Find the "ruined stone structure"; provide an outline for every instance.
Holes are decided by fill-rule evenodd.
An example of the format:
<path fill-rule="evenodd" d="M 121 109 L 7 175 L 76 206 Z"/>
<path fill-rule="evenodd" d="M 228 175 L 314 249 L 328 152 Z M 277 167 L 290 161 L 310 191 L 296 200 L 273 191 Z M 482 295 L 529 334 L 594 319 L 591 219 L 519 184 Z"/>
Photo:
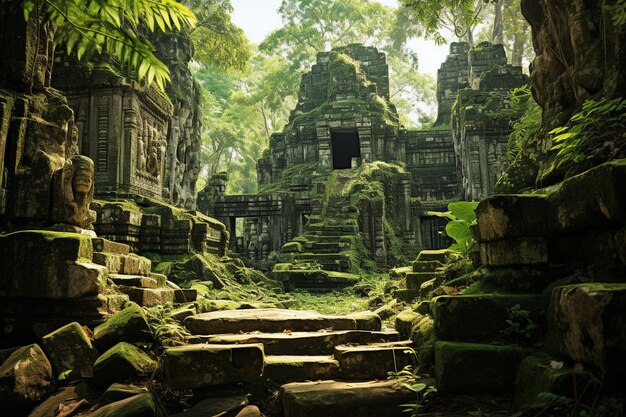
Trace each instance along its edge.
<path fill-rule="evenodd" d="M 134 195 L 142 195 L 161 198 L 163 192 L 166 162 L 167 132 L 172 111 L 172 105 L 167 98 L 152 88 L 146 89 L 133 82 L 129 82 L 107 69 L 90 69 L 80 64 L 69 62 L 66 58 L 66 62 L 59 63 L 55 69 L 54 85 L 67 95 L 69 104 L 73 108 L 79 135 L 79 151 L 95 161 L 95 183 L 97 196 Z"/>
<path fill-rule="evenodd" d="M 60 52 L 56 54 L 57 63 L 54 73 L 53 85 L 64 92 L 74 113 L 79 136 L 78 143 L 79 152 L 95 161 L 95 184 L 97 197 L 131 197 L 137 195 L 150 197 L 189 209 L 195 209 L 195 185 L 200 168 L 197 161 L 200 145 L 199 93 L 187 64 L 192 58 L 191 41 L 187 32 L 174 32 L 167 34 L 154 34 L 153 43 L 158 46 L 157 54 L 169 67 L 172 81 L 167 90 L 167 97 L 153 88 L 146 88 L 127 80 L 104 65 L 89 66 L 79 63 Z"/>
<path fill-rule="evenodd" d="M 356 44 L 318 54 L 317 62 L 302 78 L 298 102 L 283 132 L 272 135 L 269 147 L 258 162 L 259 196 L 224 196 L 226 176 L 212 178 L 199 196 L 199 210 L 225 222 L 234 237 L 237 218 L 245 217 L 244 227 L 248 241 L 231 240 L 231 248 L 259 260 L 306 230 L 308 217 L 325 214 L 323 195 L 328 186 L 325 182 L 333 170 L 354 169 L 378 161 L 401 165 L 406 172 L 387 177 L 381 176 L 385 197 L 381 206 L 357 207 L 358 234 L 363 237 L 366 248 L 378 259 L 384 259 L 391 236 L 385 236 L 384 223 L 393 224 L 395 236 L 405 242 L 435 247 L 445 244 L 441 236 L 442 221 L 427 214 L 430 210 L 445 210 L 448 201 L 463 199 L 476 200 L 490 194 L 499 175 L 505 169 L 507 140 L 510 130 L 508 117 L 489 110 L 491 105 L 502 106 L 509 90 L 528 82 L 520 68 L 507 65 L 503 46 L 483 44 L 471 51 L 464 43 L 452 43 L 448 58 L 439 71 L 438 87 L 439 113 L 434 128 L 419 130 L 406 130 L 399 124 L 397 111 L 389 99 L 388 68 L 385 55 L 375 48 Z M 449 126 L 452 119 L 456 127 L 453 132 Z"/>

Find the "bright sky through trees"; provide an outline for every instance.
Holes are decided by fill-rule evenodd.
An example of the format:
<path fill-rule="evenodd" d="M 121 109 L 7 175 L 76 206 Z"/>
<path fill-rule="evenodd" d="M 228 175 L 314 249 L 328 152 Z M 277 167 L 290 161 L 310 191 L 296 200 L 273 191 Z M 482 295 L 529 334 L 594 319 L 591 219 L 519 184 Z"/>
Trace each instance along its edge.
<path fill-rule="evenodd" d="M 249 39 L 253 42 L 258 44 L 273 30 L 279 28 L 282 23 L 277 11 L 281 4 L 282 0 L 231 0 L 234 10 L 232 17 L 233 22 L 244 30 Z M 431 74 L 436 78 L 437 70 L 446 57 L 448 50 L 448 45 L 437 45 L 432 41 L 428 41 L 420 39 L 413 39 L 408 44 L 412 50 L 418 53 L 419 57 L 419 66 L 420 72 Z M 385 6 L 398 7 L 398 0 L 377 0 Z"/>

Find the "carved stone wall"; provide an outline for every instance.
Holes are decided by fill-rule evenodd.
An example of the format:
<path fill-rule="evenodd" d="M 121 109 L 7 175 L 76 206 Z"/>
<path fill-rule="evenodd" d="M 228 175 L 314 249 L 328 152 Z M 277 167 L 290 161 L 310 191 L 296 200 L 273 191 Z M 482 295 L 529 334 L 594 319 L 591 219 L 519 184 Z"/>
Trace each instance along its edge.
<path fill-rule="evenodd" d="M 38 25 L 35 18 L 25 24 L 20 2 L 4 4 L 0 11 L 0 48 L 3 58 L 0 62 L 0 215 L 3 228 L 13 228 L 49 225 L 53 220 L 51 216 L 52 179 L 55 173 L 63 168 L 69 158 L 77 153 L 77 133 L 73 118 L 74 114 L 66 99 L 59 91 L 49 88 L 54 54 L 53 39 L 55 28 L 49 23 Z"/>
<path fill-rule="evenodd" d="M 196 183 L 200 170 L 198 158 L 200 153 L 200 93 L 199 88 L 188 66 L 193 56 L 193 50 L 191 38 L 186 31 L 167 33 L 153 33 L 152 39 L 155 46 L 157 55 L 169 67 L 172 82 L 167 87 L 167 93 L 173 105 L 173 111 L 168 133 L 165 164 L 165 173 L 163 195 L 166 200 L 177 206 L 195 210 L 196 204 Z"/>
<path fill-rule="evenodd" d="M 55 71 L 53 83 L 67 95 L 70 106 L 74 109 L 79 136 L 79 145 L 81 154 L 91 157 L 95 163 L 95 175 L 96 195 L 101 197 L 112 195 L 138 195 L 161 198 L 164 185 L 168 139 L 169 120 L 172 113 L 172 106 L 168 99 L 153 88 L 146 89 L 133 82 L 129 82 L 106 69 L 90 69 L 84 66 L 59 57 L 60 62 Z"/>

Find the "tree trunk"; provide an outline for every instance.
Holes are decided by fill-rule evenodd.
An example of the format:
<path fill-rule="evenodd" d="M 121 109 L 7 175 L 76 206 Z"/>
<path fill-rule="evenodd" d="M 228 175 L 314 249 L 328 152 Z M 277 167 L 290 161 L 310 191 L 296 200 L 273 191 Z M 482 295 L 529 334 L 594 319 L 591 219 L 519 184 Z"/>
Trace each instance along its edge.
<path fill-rule="evenodd" d="M 516 32 L 514 36 L 514 40 L 513 45 L 511 56 L 511 64 L 514 66 L 522 66 L 523 56 L 527 41 L 527 37 L 528 25 L 526 22 L 522 22 L 522 28 Z"/>
<path fill-rule="evenodd" d="M 495 8 L 495 15 L 493 24 L 492 35 L 492 44 L 503 44 L 503 6 L 504 0 L 497 0 L 494 6 Z"/>

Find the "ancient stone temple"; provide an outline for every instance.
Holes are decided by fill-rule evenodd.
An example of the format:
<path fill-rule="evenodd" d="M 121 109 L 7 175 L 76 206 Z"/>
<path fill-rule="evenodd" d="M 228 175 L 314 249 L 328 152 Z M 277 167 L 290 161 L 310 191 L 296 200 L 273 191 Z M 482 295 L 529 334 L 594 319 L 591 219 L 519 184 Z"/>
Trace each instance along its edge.
<path fill-rule="evenodd" d="M 283 132 L 272 135 L 269 147 L 258 162 L 259 195 L 224 195 L 226 175 L 214 177 L 199 195 L 199 209 L 225 223 L 232 234 L 231 248 L 254 259 L 262 259 L 305 231 L 317 218 L 324 222 L 330 206 L 357 205 L 354 232 L 364 238 L 365 247 L 376 259 L 385 259 L 391 241 L 397 238 L 408 244 L 437 247 L 445 244 L 440 232 L 443 225 L 439 219 L 428 215 L 430 210 L 444 210 L 448 202 L 462 198 L 474 200 L 490 194 L 499 174 L 506 165 L 506 144 L 510 129 L 508 117 L 492 111 L 490 106 L 501 106 L 510 90 L 528 82 L 520 68 L 508 66 L 502 45 L 481 44 L 471 51 L 466 43 L 452 43 L 448 58 L 439 71 L 438 84 L 438 119 L 433 128 L 419 130 L 405 129 L 399 123 L 398 114 L 389 97 L 389 74 L 385 54 L 372 47 L 354 44 L 318 54 L 317 61 L 302 78 L 297 104 Z M 393 173 L 384 170 L 373 177 L 384 188 L 383 201 L 360 206 L 348 197 L 342 202 L 333 200 L 328 179 L 333 171 L 347 190 L 352 188 L 350 171 L 356 175 L 377 161 L 397 166 Z M 244 218 L 243 227 L 247 240 L 236 234 L 237 218 Z M 342 231 L 351 234 L 352 226 Z"/>

